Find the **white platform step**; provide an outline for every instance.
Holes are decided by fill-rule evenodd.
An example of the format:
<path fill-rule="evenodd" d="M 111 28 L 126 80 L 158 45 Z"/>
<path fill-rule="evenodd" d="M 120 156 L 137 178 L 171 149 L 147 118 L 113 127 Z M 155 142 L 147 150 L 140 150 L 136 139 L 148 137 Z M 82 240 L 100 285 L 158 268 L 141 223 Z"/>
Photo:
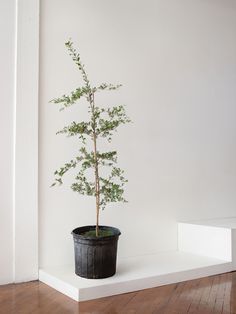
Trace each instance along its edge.
<path fill-rule="evenodd" d="M 180 223 L 178 223 L 178 250 L 206 256 L 214 257 L 228 261 L 232 261 L 232 270 L 236 270 L 236 217 L 229 217 L 231 218 L 211 219 L 207 220 L 191 221 Z"/>
<path fill-rule="evenodd" d="M 236 217 L 229 217 L 225 218 L 210 219 L 202 220 L 196 220 L 184 222 L 184 223 L 188 224 L 201 225 L 210 226 L 214 227 L 225 228 L 233 230 L 236 229 Z"/>
<path fill-rule="evenodd" d="M 206 276 L 213 275 L 235 270 L 236 261 L 235 260 L 236 254 L 234 248 L 236 245 L 236 218 L 221 220 L 212 220 L 201 222 L 178 223 L 178 236 L 179 250 L 163 252 L 153 255 L 140 256 L 118 260 L 117 271 L 116 275 L 110 278 L 95 280 L 80 278 L 74 274 L 74 266 L 49 267 L 39 271 L 39 280 L 45 283 L 68 296 L 77 301 L 82 301 L 134 291 L 198 278 Z"/>
<path fill-rule="evenodd" d="M 119 294 L 163 285 L 197 278 L 220 273 L 226 272 L 231 270 L 231 263 L 214 258 L 200 256 L 189 253 L 175 251 L 165 252 L 153 255 L 129 258 L 122 260 L 118 262 L 117 272 L 115 276 L 109 278 L 97 280 L 84 279 L 79 277 L 74 274 L 74 266 L 70 266 L 57 268 L 49 268 L 40 270 L 39 275 L 39 279 L 43 282 L 77 301 L 82 301 Z"/>

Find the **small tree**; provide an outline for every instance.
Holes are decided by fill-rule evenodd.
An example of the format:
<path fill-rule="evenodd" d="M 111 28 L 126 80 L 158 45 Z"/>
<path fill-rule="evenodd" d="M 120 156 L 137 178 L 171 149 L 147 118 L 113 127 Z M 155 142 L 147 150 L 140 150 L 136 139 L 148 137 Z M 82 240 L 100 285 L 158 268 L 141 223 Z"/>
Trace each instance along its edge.
<path fill-rule="evenodd" d="M 104 83 L 97 87 L 92 87 L 83 63 L 81 61 L 80 55 L 73 46 L 73 42 L 69 41 L 65 43 L 70 55 L 77 66 L 82 75 L 84 86 L 76 88 L 70 95 L 63 95 L 62 97 L 51 100 L 53 103 L 62 105 L 60 111 L 74 104 L 83 97 L 87 100 L 90 119 L 89 121 L 76 122 L 74 121 L 69 125 L 60 130 L 57 134 L 65 134 L 68 136 L 77 136 L 81 141 L 81 146 L 79 150 L 80 154 L 62 167 L 54 172 L 55 177 L 55 181 L 52 186 L 63 183 L 62 178 L 69 170 L 80 166 L 80 169 L 75 178 L 75 182 L 71 186 L 72 190 L 81 194 L 95 197 L 96 203 L 96 236 L 99 237 L 99 217 L 100 209 L 104 209 L 107 204 L 111 202 L 126 202 L 123 196 L 124 191 L 123 187 L 127 181 L 123 175 L 124 171 L 116 166 L 117 160 L 117 151 L 101 152 L 98 150 L 97 143 L 98 138 L 104 138 L 111 142 L 112 136 L 119 126 L 131 122 L 127 116 L 123 105 L 121 105 L 110 108 L 104 108 L 95 104 L 95 93 L 107 90 L 109 91 L 118 89 L 121 85 L 114 85 Z M 101 167 L 108 167 L 110 171 L 107 177 L 102 177 L 100 174 Z M 88 139 L 92 144 L 92 151 L 87 151 L 88 143 Z M 93 169 L 93 178 L 91 181 L 88 169 Z"/>

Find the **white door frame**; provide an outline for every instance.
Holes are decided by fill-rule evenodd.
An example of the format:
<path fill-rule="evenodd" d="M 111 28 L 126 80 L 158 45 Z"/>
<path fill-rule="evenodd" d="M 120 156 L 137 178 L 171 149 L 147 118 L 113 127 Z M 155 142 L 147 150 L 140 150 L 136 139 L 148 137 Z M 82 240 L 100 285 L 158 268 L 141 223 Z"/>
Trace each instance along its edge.
<path fill-rule="evenodd" d="M 14 282 L 20 282 L 38 279 L 38 94 L 39 72 L 39 0 L 16 0 L 16 24 L 15 61 L 15 91 L 14 114 L 14 147 L 13 210 L 13 276 Z"/>

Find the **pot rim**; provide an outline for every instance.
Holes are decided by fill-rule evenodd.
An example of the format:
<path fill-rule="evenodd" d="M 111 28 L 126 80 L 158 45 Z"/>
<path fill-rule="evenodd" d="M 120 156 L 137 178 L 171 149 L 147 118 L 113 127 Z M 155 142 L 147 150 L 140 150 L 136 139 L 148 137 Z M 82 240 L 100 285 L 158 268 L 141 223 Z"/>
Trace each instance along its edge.
<path fill-rule="evenodd" d="M 110 229 L 115 233 L 112 235 L 106 236 L 94 238 L 95 237 L 85 236 L 81 234 L 76 232 L 81 230 L 83 232 L 84 230 L 84 232 L 91 229 L 95 229 L 96 227 L 96 225 L 86 225 L 84 226 L 78 227 L 72 230 L 71 234 L 76 238 L 79 239 L 91 240 L 98 241 L 102 240 L 107 239 L 107 240 L 113 238 L 118 237 L 121 235 L 121 231 L 117 228 L 116 227 L 101 225 L 99 225 L 99 228 L 104 229 Z"/>

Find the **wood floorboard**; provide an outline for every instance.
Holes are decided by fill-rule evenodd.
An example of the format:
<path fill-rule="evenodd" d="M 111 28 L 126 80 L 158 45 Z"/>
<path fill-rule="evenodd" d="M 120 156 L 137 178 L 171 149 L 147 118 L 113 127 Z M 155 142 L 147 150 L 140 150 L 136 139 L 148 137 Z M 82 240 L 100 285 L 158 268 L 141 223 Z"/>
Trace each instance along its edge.
<path fill-rule="evenodd" d="M 210 314 L 212 311 L 210 307 L 211 302 L 210 304 L 209 302 L 210 298 L 214 280 L 216 278 L 212 277 L 207 277 L 202 280 L 202 283 L 204 280 L 204 287 L 202 287 L 199 291 L 200 297 L 198 301 L 197 305 L 194 312 L 193 313 L 201 312 L 203 314 Z M 215 298 L 214 301 L 215 303 Z"/>
<path fill-rule="evenodd" d="M 165 286 L 104 298 L 79 303 L 73 300 L 42 283 L 37 281 L 26 283 L 0 286 L 0 314 L 98 314 L 236 314 L 236 271 L 230 273 L 222 274 Z"/>

